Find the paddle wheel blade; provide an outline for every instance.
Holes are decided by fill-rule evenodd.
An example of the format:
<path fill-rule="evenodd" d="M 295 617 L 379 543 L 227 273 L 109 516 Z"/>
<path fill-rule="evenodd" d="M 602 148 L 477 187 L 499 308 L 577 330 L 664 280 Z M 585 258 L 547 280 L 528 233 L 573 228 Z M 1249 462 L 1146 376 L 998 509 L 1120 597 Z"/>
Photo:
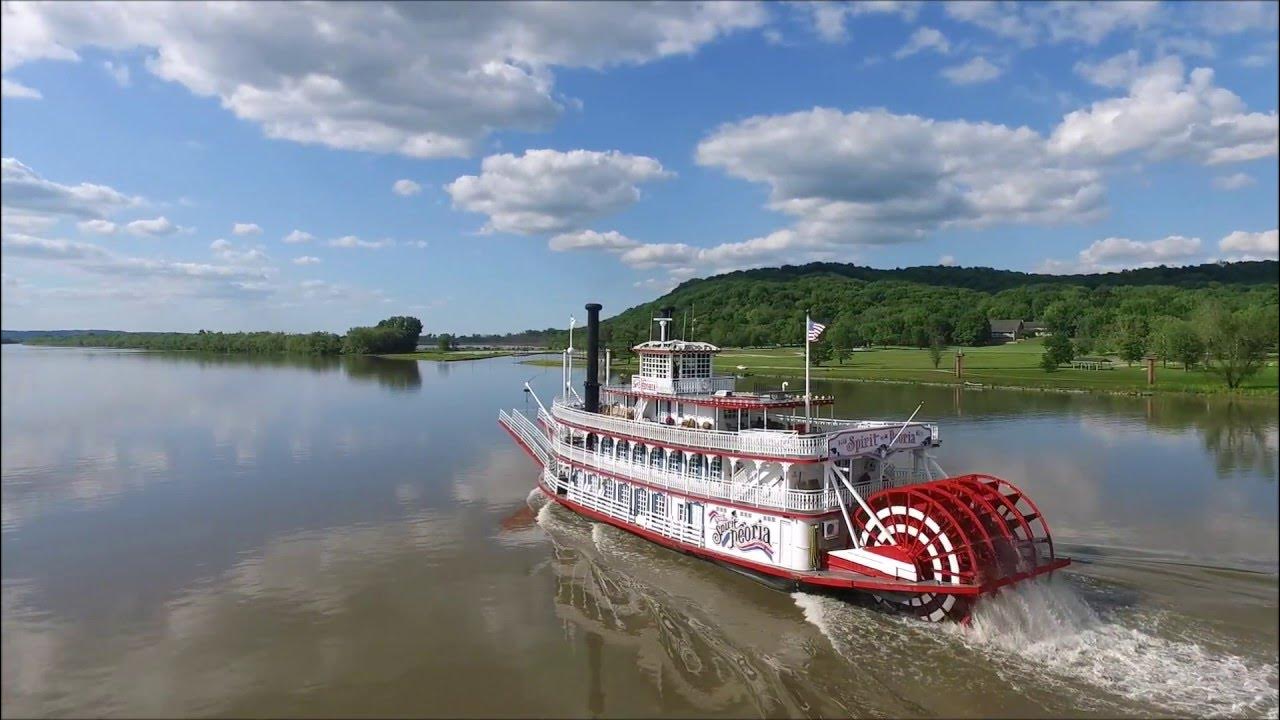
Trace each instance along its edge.
<path fill-rule="evenodd" d="M 965 475 L 879 491 L 865 500 L 875 516 L 859 506 L 852 518 L 860 550 L 842 552 L 840 562 L 860 572 L 923 582 L 956 586 L 958 595 L 941 591 L 876 595 L 878 600 L 930 620 L 965 620 L 971 607 L 975 585 L 983 593 L 1060 568 L 1070 561 L 1056 558 L 1049 529 L 1038 508 L 1026 495 L 1006 480 L 987 475 Z"/>

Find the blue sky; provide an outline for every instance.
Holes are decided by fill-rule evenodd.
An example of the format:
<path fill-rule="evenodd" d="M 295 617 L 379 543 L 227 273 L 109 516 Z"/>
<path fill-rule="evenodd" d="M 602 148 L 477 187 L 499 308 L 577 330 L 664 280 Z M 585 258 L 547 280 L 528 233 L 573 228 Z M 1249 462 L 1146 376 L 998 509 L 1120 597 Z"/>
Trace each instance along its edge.
<path fill-rule="evenodd" d="M 1273 3 L 885 3 L 469 4 L 231 5 L 5 3 L 3 21 L 3 325 L 8 329 L 91 327 L 143 330 L 341 330 L 394 314 L 416 314 L 430 331 L 506 331 L 561 324 L 588 299 L 605 303 L 607 315 L 652 298 L 682 280 L 742 268 L 831 259 L 883 267 L 944 263 L 1059 273 L 1277 256 L 1277 5 Z"/>

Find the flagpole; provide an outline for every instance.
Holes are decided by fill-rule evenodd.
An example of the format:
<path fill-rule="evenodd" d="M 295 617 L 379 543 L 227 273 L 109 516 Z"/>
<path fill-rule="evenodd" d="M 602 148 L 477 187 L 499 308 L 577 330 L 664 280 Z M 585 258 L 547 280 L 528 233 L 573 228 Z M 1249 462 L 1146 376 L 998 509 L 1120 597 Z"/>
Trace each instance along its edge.
<path fill-rule="evenodd" d="M 806 420 L 811 419 L 810 396 L 810 352 L 809 331 L 811 320 L 807 311 L 804 331 L 805 333 L 805 412 Z"/>

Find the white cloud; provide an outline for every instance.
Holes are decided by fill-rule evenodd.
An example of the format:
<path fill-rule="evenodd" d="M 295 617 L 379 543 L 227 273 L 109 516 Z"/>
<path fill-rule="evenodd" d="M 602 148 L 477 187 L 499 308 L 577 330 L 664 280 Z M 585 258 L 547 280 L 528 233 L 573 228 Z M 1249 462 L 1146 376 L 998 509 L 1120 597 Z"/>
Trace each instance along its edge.
<path fill-rule="evenodd" d="M 558 118 L 566 100 L 555 92 L 553 68 L 599 68 L 688 54 L 726 34 L 762 25 L 769 14 L 760 4 L 716 3 L 623 4 L 619 3 L 404 3 L 195 5 L 157 2 L 108 4 L 16 3 L 4 5 L 3 71 L 37 60 L 78 60 L 77 49 L 92 46 L 119 51 L 143 50 L 150 56 L 146 68 L 157 77 L 181 84 L 196 95 L 214 97 L 237 117 L 259 124 L 268 137 L 354 150 L 394 153 L 423 158 L 467 156 L 493 130 L 543 130 Z"/>
<path fill-rule="evenodd" d="M 1058 154 L 1073 155 L 1085 160 L 1103 161 L 1131 152 L 1141 152 L 1153 159 L 1182 157 L 1207 164 L 1243 161 L 1273 156 L 1277 153 L 1278 122 L 1276 113 L 1248 113 L 1238 96 L 1213 84 L 1213 70 L 1198 67 L 1184 79 L 1183 65 L 1177 57 L 1167 57 L 1132 72 L 1127 96 L 1094 102 L 1090 107 L 1069 113 L 1054 130 L 1050 139 L 1050 148 Z M 1127 61 L 1118 62 L 1101 76 L 1113 82 L 1129 70 L 1120 69 Z"/>
<path fill-rule="evenodd" d="M 1102 177 L 1097 170 L 1065 163 L 1048 152 L 1044 137 L 1028 128 L 959 121 L 938 121 L 880 110 L 847 113 L 821 107 L 811 111 L 774 116 L 761 116 L 721 126 L 699 144 L 695 157 L 701 165 L 719 167 L 731 176 L 769 186 L 769 208 L 793 217 L 794 225 L 746 240 L 705 247 L 676 243 L 643 244 L 623 251 L 620 260 L 638 269 L 663 268 L 676 277 L 771 264 L 827 260 L 849 261 L 857 252 L 849 246 L 914 241 L 947 227 L 971 228 L 1013 223 L 1051 224 L 1096 219 L 1104 210 Z"/>
<path fill-rule="evenodd" d="M 86 183 L 74 185 L 65 185 L 42 178 L 30 168 L 14 158 L 3 158 L 0 173 L 0 194 L 5 212 L 12 212 L 36 215 L 46 214 L 87 218 L 99 218 L 119 210 L 141 204 L 141 198 L 127 196 L 108 186 Z"/>
<path fill-rule="evenodd" d="M 557 233 L 579 228 L 591 221 L 622 210 L 638 201 L 641 194 L 637 184 L 668 178 L 672 175 L 656 159 L 616 152 L 529 150 L 519 157 L 509 154 L 492 155 L 483 159 L 480 176 L 462 176 L 445 187 L 455 208 L 484 214 L 490 217 L 483 230 L 522 234 Z"/>
<path fill-rule="evenodd" d="M 1280 231 L 1273 229 L 1268 231 L 1260 232 L 1234 231 L 1219 241 L 1219 250 L 1233 259 L 1245 260 L 1272 259 L 1280 259 Z"/>
<path fill-rule="evenodd" d="M 609 231 L 602 233 L 592 230 L 583 230 L 578 232 L 556 235 L 550 239 L 548 246 L 551 250 L 559 252 L 574 250 L 585 250 L 596 249 L 612 251 L 620 251 L 636 247 L 639 243 L 615 231 Z"/>
<path fill-rule="evenodd" d="M 967 1 L 946 3 L 946 12 L 953 20 L 974 25 L 1027 47 L 1043 42 L 1057 43 L 1074 42 L 1096 45 L 1112 33 L 1127 29 L 1143 29 L 1159 20 L 1160 8 L 1157 2 L 1085 1 L 1043 3 Z"/>
<path fill-rule="evenodd" d="M 942 70 L 941 75 L 953 84 L 967 85 L 987 82 L 998 78 L 1004 71 L 983 57 L 979 56 L 959 65 L 949 67 Z"/>
<path fill-rule="evenodd" d="M 1132 49 L 1095 63 L 1090 63 L 1083 61 L 1078 61 L 1074 67 L 1075 72 L 1093 84 L 1108 88 L 1122 88 L 1128 86 L 1137 76 L 1141 66 L 1138 51 Z"/>
<path fill-rule="evenodd" d="M 259 264 L 264 263 L 269 259 L 264 250 L 260 246 L 243 250 L 237 249 L 233 243 L 224 239 L 217 239 L 210 244 L 210 248 L 216 257 L 226 262 L 237 264 Z"/>
<path fill-rule="evenodd" d="M 142 219 L 130 222 L 124 226 L 126 231 L 137 236 L 161 237 L 171 235 L 184 229 L 174 224 L 163 215 L 153 219 Z"/>
<path fill-rule="evenodd" d="M 130 68 L 126 65 L 122 63 L 118 63 L 108 60 L 103 63 L 104 70 L 108 73 L 117 84 L 122 87 L 128 87 L 131 83 L 131 77 Z"/>
<path fill-rule="evenodd" d="M 1273 40 L 1259 44 L 1252 52 L 1240 58 L 1239 63 L 1242 67 L 1257 69 L 1270 67 L 1276 63 L 1277 55 L 1280 50 L 1280 42 Z"/>
<path fill-rule="evenodd" d="M 1205 29 L 1212 33 L 1222 35 L 1254 31 L 1274 33 L 1278 25 L 1278 5 L 1270 0 L 1243 1 L 1216 3 L 1206 3 L 1198 6 Z"/>
<path fill-rule="evenodd" d="M 916 2 L 901 2 L 893 0 L 862 0 L 858 2 L 838 2 L 822 0 L 806 3 L 803 7 L 808 11 L 814 31 L 823 40 L 829 42 L 843 42 L 847 36 L 846 24 L 849 18 L 871 14 L 895 14 L 910 22 L 915 20 L 921 5 Z"/>
<path fill-rule="evenodd" d="M 37 90 L 21 84 L 8 78 L 0 78 L 0 96 L 5 98 L 24 99 L 42 99 L 42 94 Z"/>
<path fill-rule="evenodd" d="M 938 265 L 945 266 L 956 266 L 957 262 L 954 256 L 950 255 L 942 255 L 938 261 Z"/>
<path fill-rule="evenodd" d="M 1246 173 L 1236 173 L 1230 175 L 1220 176 L 1213 178 L 1212 183 L 1215 188 L 1226 190 L 1237 190 L 1255 184 L 1255 179 L 1250 175 Z"/>
<path fill-rule="evenodd" d="M 411 196 L 420 193 L 422 189 L 421 185 L 409 179 L 400 179 L 394 183 L 392 189 L 395 194 L 402 196 Z"/>
<path fill-rule="evenodd" d="M 105 234 L 112 234 L 116 232 L 117 228 L 116 223 L 107 220 L 99 219 L 92 219 L 77 223 L 77 227 L 82 233 Z"/>
<path fill-rule="evenodd" d="M 895 58 L 902 59 L 926 50 L 933 50 L 942 54 L 950 53 L 950 44 L 946 37 L 939 31 L 928 26 L 918 28 L 901 48 L 894 53 Z"/>
<path fill-rule="evenodd" d="M 1080 252 L 1074 261 L 1067 261 L 1050 259 L 1043 262 L 1038 271 L 1054 274 L 1094 273 L 1115 271 L 1127 268 L 1186 264 L 1200 254 L 1202 242 L 1199 238 L 1179 236 L 1169 236 L 1162 239 L 1149 241 L 1140 241 L 1119 237 L 1110 237 L 1094 242 Z"/>
<path fill-rule="evenodd" d="M 292 263 L 296 265 L 311 265 L 318 264 L 322 262 L 320 258 L 313 256 L 300 256 L 293 259 Z"/>
<path fill-rule="evenodd" d="M 232 233 L 238 236 L 260 235 L 262 232 L 262 228 L 254 223 L 240 223 L 238 222 L 233 224 Z"/>
<path fill-rule="evenodd" d="M 353 235 L 348 235 L 330 240 L 327 244 L 331 247 L 351 249 L 380 249 L 394 245 L 394 241 L 390 239 L 385 239 L 374 241 L 367 241 Z"/>
<path fill-rule="evenodd" d="M 295 229 L 283 238 L 282 241 L 287 244 L 298 244 L 311 242 L 315 239 L 313 235 L 307 232 Z"/>
<path fill-rule="evenodd" d="M 108 257 L 108 252 L 96 245 L 59 239 L 48 239 L 17 233 L 4 234 L 0 242 L 5 256 L 27 257 L 40 259 L 77 260 Z"/>
<path fill-rule="evenodd" d="M 422 240 L 415 241 L 411 241 L 404 243 L 407 246 L 413 247 L 419 249 L 425 249 L 429 247 L 429 242 Z"/>

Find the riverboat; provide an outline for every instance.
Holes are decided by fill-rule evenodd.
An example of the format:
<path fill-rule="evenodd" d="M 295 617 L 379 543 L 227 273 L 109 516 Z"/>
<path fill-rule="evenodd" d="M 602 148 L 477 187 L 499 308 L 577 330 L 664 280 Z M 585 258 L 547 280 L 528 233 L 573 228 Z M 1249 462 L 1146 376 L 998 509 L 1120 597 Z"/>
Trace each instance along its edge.
<path fill-rule="evenodd" d="M 1070 560 L 1056 555 L 1048 524 L 1032 499 L 1008 481 L 986 474 L 947 475 L 932 452 L 942 441 L 936 423 L 834 418 L 834 398 L 803 392 L 737 390 L 735 377 L 713 375 L 712 358 L 720 349 L 710 343 L 672 338 L 674 309 L 664 308 L 657 319 L 657 338 L 633 347 L 640 367 L 627 383 L 609 384 L 609 359 L 600 360 L 598 303 L 588 304 L 586 375 L 581 396 L 572 386 L 572 347 L 564 353 L 562 392 L 547 405 L 526 385 L 537 412 L 499 411 L 499 423 L 541 468 L 538 487 L 550 499 L 590 519 L 607 523 L 662 545 L 742 570 L 786 587 L 862 592 L 887 605 L 932 621 L 966 619 L 977 597 L 1069 565 Z M 806 337 L 822 327 L 807 320 Z"/>

